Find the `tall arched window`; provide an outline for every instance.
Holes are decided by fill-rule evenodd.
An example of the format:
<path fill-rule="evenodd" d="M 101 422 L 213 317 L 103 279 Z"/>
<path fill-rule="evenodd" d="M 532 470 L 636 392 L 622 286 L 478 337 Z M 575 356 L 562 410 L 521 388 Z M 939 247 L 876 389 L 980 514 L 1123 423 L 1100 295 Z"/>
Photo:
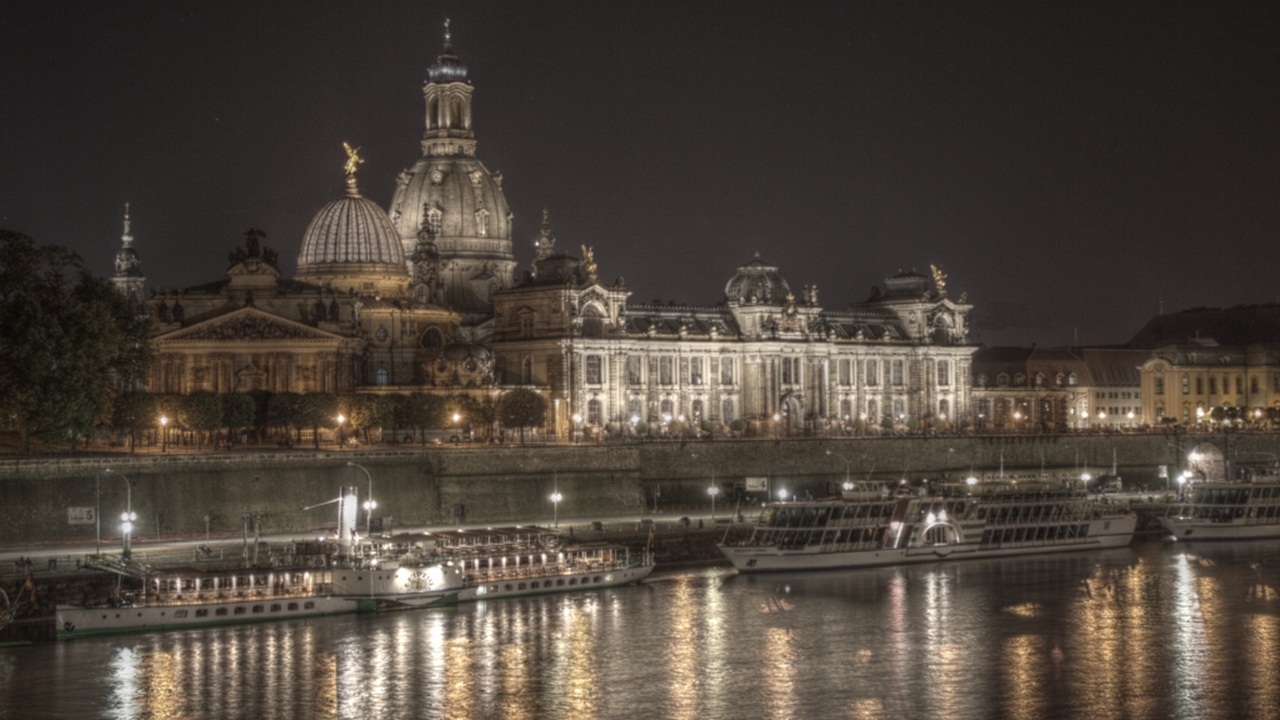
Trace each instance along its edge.
<path fill-rule="evenodd" d="M 722 422 L 726 423 L 731 423 L 735 418 L 734 407 L 734 403 L 732 399 L 726 399 L 722 401 L 721 418 Z"/>
<path fill-rule="evenodd" d="M 389 381 L 389 374 L 386 368 L 377 368 L 375 375 L 375 384 L 380 387 L 388 386 Z"/>
<path fill-rule="evenodd" d="M 597 399 L 590 399 L 587 404 L 587 421 L 589 425 L 600 427 L 603 423 L 602 402 Z"/>

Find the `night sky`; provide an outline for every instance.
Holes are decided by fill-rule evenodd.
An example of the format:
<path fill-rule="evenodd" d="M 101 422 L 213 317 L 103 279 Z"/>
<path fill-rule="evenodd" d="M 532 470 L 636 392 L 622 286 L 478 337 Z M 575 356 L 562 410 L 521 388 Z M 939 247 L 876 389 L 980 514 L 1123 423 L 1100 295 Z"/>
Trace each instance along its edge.
<path fill-rule="evenodd" d="M 135 240 L 150 287 L 183 287 L 220 279 L 245 227 L 263 228 L 289 276 L 311 215 L 342 193 L 343 140 L 362 148 L 361 189 L 386 208 L 398 173 L 420 156 L 425 70 L 442 50 L 442 21 L 451 17 L 455 52 L 470 69 L 479 157 L 491 171 L 501 171 L 515 222 L 516 259 L 527 268 L 544 206 L 562 248 L 593 245 L 602 280 L 624 277 L 634 300 L 715 304 L 730 276 L 756 254 L 779 267 L 794 291 L 815 283 L 827 308 L 860 300 L 896 271 L 942 266 L 953 296 L 965 291 L 975 307 L 975 342 L 1044 345 L 1121 343 L 1161 310 L 1277 302 L 1275 242 L 1280 228 L 1280 11 L 1275 3 L 593 2 L 238 3 L 28 2 L 6 9 L 0 86 L 0 226 L 76 249 L 99 274 L 110 275 L 125 201 L 131 202 Z"/>

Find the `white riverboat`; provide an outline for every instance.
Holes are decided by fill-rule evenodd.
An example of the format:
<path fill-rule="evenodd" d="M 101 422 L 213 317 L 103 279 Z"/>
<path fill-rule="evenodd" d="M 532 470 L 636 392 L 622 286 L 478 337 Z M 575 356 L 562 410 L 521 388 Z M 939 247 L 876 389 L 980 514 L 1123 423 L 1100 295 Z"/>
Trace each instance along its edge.
<path fill-rule="evenodd" d="M 1232 482 L 1220 481 L 1196 483 L 1189 486 L 1183 501 L 1170 507 L 1166 514 L 1158 519 L 1176 540 L 1236 540 L 1280 537 L 1280 481 L 1273 476 L 1251 482 Z"/>
<path fill-rule="evenodd" d="M 737 570 L 746 573 L 851 568 L 1074 551 L 1128 546 L 1132 539 L 1137 519 L 1134 513 L 1095 500 L 1081 492 L 1038 482 L 992 482 L 939 487 L 937 494 L 894 496 L 885 488 L 866 486 L 847 491 L 838 499 L 766 503 L 751 536 L 743 542 L 718 546 Z"/>
<path fill-rule="evenodd" d="M 323 568 L 253 569 L 219 573 L 189 572 L 154 572 L 140 565 L 128 566 L 98 557 L 96 566 L 127 575 L 138 573 L 142 587 L 120 591 L 119 596 L 106 603 L 81 605 L 63 604 L 56 608 L 58 639 L 71 639 L 95 634 L 168 630 L 227 624 L 295 619 L 356 611 L 356 601 L 332 594 L 332 571 Z M 91 556 L 90 566 L 96 565 Z"/>
<path fill-rule="evenodd" d="M 381 611 L 413 608 L 450 601 L 460 602 L 609 587 L 640 582 L 653 571 L 651 557 L 632 558 L 627 547 L 603 542 L 574 542 L 553 531 L 535 526 L 523 526 L 420 533 L 397 537 L 379 547 L 355 569 L 335 572 L 334 593 L 355 600 L 361 610 Z"/>

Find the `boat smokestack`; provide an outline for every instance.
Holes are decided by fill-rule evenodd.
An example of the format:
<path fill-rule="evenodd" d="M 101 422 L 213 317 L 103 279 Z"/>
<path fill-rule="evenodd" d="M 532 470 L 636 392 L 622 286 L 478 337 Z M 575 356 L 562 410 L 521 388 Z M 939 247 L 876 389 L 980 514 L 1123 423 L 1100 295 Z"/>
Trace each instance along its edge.
<path fill-rule="evenodd" d="M 340 502 L 338 504 L 338 533 L 339 555 L 344 558 L 351 557 L 357 518 L 357 488 L 353 486 L 344 486 L 341 490 Z"/>

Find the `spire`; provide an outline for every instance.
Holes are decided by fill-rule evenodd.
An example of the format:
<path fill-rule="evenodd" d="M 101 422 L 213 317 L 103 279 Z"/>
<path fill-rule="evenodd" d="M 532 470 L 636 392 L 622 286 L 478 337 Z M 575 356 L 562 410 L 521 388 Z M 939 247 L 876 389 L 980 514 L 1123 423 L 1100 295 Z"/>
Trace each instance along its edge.
<path fill-rule="evenodd" d="M 126 201 L 125 206 L 123 225 L 122 244 L 124 248 L 132 248 L 133 237 L 131 234 L 131 225 L 129 211 L 129 202 Z"/>
<path fill-rule="evenodd" d="M 444 31 L 444 37 L 443 50 L 445 54 L 452 55 L 451 35 L 450 28 L 450 19 L 446 18 L 443 23 Z"/>
<path fill-rule="evenodd" d="M 549 217 L 549 210 L 544 207 L 540 234 L 538 238 L 535 242 L 535 261 L 544 259 L 552 255 L 554 251 L 555 238 L 551 231 L 551 225 Z"/>

